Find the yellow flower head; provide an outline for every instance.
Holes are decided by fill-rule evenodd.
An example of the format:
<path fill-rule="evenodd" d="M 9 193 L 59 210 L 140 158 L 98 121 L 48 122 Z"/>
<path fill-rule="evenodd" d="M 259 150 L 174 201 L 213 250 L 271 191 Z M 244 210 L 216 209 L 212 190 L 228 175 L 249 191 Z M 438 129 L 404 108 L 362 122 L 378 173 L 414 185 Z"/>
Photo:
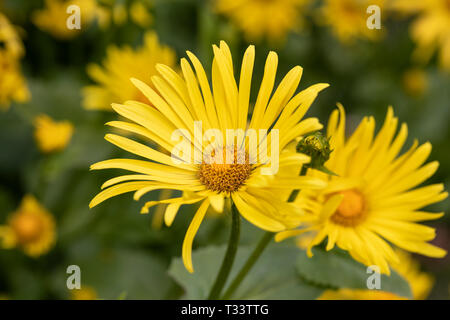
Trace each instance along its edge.
<path fill-rule="evenodd" d="M 212 90 L 202 64 L 191 52 L 187 52 L 193 66 L 185 58 L 181 59 L 182 76 L 166 65 L 158 64 L 156 68 L 160 75 L 151 77 L 152 87 L 137 79 L 132 79 L 133 83 L 149 101 L 151 105 L 136 101 L 112 105 L 114 110 L 130 122 L 114 121 L 107 124 L 114 127 L 129 131 L 157 144 L 164 151 L 158 151 L 136 141 L 114 134 L 107 134 L 105 139 L 123 149 L 142 157 L 147 160 L 121 159 L 112 159 L 93 164 L 91 170 L 118 168 L 136 173 L 110 179 L 102 186 L 103 190 L 90 202 L 90 208 L 116 195 L 134 191 L 134 200 L 155 189 L 170 189 L 184 191 L 183 197 L 147 202 L 142 209 L 142 213 L 147 213 L 150 207 L 160 203 L 168 204 L 164 217 L 166 225 L 171 225 L 181 205 L 199 203 L 199 207 L 187 231 L 183 245 L 182 254 L 185 267 L 192 273 L 191 247 L 194 237 L 210 205 L 217 211 L 222 212 L 225 198 L 231 198 L 242 216 L 255 225 L 268 231 L 280 231 L 296 225 L 303 215 L 302 209 L 273 197 L 271 190 L 289 190 L 293 188 L 322 188 L 326 185 L 321 179 L 277 174 L 271 166 L 271 159 L 279 158 L 278 167 L 297 167 L 297 176 L 302 165 L 310 160 L 307 156 L 285 148 L 293 139 L 322 127 L 316 118 L 302 119 L 319 92 L 329 85 L 316 84 L 295 95 L 302 73 L 302 67 L 296 66 L 285 76 L 273 94 L 278 59 L 276 52 L 270 52 L 267 58 L 263 78 L 249 125 L 247 121 L 255 51 L 254 46 L 249 46 L 244 55 L 239 81 L 235 80 L 231 52 L 223 40 L 218 47 L 213 45 L 214 57 L 212 68 Z M 252 147 L 246 142 L 255 131 L 259 134 Z M 231 131 L 238 134 L 229 139 L 222 138 Z M 259 154 L 252 152 L 257 145 Z M 183 141 L 185 148 L 177 149 Z"/>
<path fill-rule="evenodd" d="M 8 109 L 11 101 L 20 102 L 25 102 L 29 100 L 30 94 L 23 76 L 21 73 L 20 66 L 19 62 L 14 58 L 10 57 L 6 54 L 0 51 L 0 109 Z"/>
<path fill-rule="evenodd" d="M 34 119 L 34 123 L 35 129 L 34 134 L 36 142 L 39 148 L 42 152 L 47 153 L 63 150 L 69 142 L 72 136 L 73 132 L 73 125 L 69 121 L 65 121 L 55 122 L 53 119 L 46 115 L 43 114 L 38 116 Z"/>
<path fill-rule="evenodd" d="M 394 0 L 389 3 L 389 8 L 402 14 L 413 14 L 417 16 L 412 23 L 410 29 L 410 33 L 413 40 L 417 43 L 417 47 L 413 55 L 415 59 L 421 62 L 426 62 L 431 58 L 435 51 L 438 51 L 438 59 L 440 64 L 445 70 L 450 71 L 450 0 L 429 0 L 425 1 L 419 0 Z"/>
<path fill-rule="evenodd" d="M 317 300 L 406 300 L 406 298 L 397 295 L 393 293 L 388 292 L 379 290 L 364 290 L 352 289 L 342 288 L 344 289 L 332 290 L 325 290 L 322 295 Z"/>
<path fill-rule="evenodd" d="M 0 237 L 3 241 L 3 248 L 20 247 L 28 256 L 36 257 L 48 252 L 54 244 L 56 236 L 55 233 L 55 224 L 53 216 L 44 208 L 43 208 L 33 196 L 28 195 L 23 198 L 20 206 L 10 217 L 6 225 L 0 227 Z"/>
<path fill-rule="evenodd" d="M 342 42 L 347 43 L 359 38 L 374 40 L 380 37 L 381 30 L 377 29 L 369 29 L 367 25 L 367 21 L 371 14 L 367 12 L 367 8 L 372 5 L 376 5 L 382 10 L 383 8 L 384 0 L 325 0 L 324 5 L 320 8 L 316 18 L 317 22 L 322 25 L 326 25 L 330 27 L 332 31 Z"/>
<path fill-rule="evenodd" d="M 233 1 L 225 0 L 216 0 L 215 8 L 217 12 L 225 14 L 241 29 L 242 29 L 249 40 L 258 40 L 264 36 L 272 40 L 279 40 L 285 37 L 288 32 L 294 30 L 301 28 L 304 21 L 303 19 L 302 12 L 311 0 L 237 0 Z"/>
<path fill-rule="evenodd" d="M 55 38 L 64 39 L 70 39 L 82 32 L 99 14 L 99 9 L 95 0 L 45 0 L 45 8 L 37 11 L 33 13 L 32 18 L 33 23 L 40 29 L 49 33 Z M 67 12 L 70 5 L 77 5 L 80 9 L 80 29 L 75 28 L 70 30 L 67 25 L 67 21 L 73 13 L 72 11 Z"/>
<path fill-rule="evenodd" d="M 158 62 L 173 67 L 176 63 L 175 52 L 170 48 L 160 44 L 157 35 L 153 32 L 146 32 L 144 39 L 144 44 L 141 48 L 134 50 L 129 47 L 119 48 L 113 46 L 108 49 L 107 56 L 102 67 L 94 64 L 88 66 L 87 72 L 90 76 L 97 84 L 88 86 L 83 89 L 83 104 L 86 109 L 94 109 L 111 110 L 111 103 L 116 102 L 121 103 L 128 100 L 135 100 L 147 103 L 149 102 L 141 92 L 130 81 L 130 77 L 136 77 L 150 84 L 150 78 L 157 73 L 155 66 Z"/>
<path fill-rule="evenodd" d="M 23 102 L 29 100 L 30 95 L 20 68 L 20 58 L 24 55 L 24 50 L 22 42 L 15 28 L 11 25 L 6 17 L 0 13 L 0 109 L 7 109 L 12 101 Z"/>
<path fill-rule="evenodd" d="M 86 286 L 84 286 L 79 289 L 74 289 L 70 291 L 70 296 L 71 300 L 97 300 L 98 298 L 97 292 L 94 288 Z"/>
<path fill-rule="evenodd" d="M 394 265 L 399 264 L 399 258 L 387 241 L 402 249 L 432 257 L 443 257 L 447 252 L 426 242 L 435 238 L 435 230 L 417 222 L 440 218 L 444 213 L 431 213 L 419 210 L 424 206 L 441 201 L 449 195 L 443 191 L 443 184 L 437 184 L 415 188 L 434 174 L 438 167 L 437 161 L 423 165 L 431 151 L 431 144 L 427 142 L 419 147 L 416 140 L 411 148 L 401 156 L 398 155 L 407 137 L 407 125 L 402 123 L 399 133 L 395 135 L 399 120 L 394 117 L 392 107 L 388 110 L 385 122 L 379 133 L 374 138 L 375 121 L 373 117 L 364 118 L 354 133 L 346 140 L 345 135 L 345 114 L 342 106 L 338 105 L 340 109 L 333 112 L 329 120 L 327 133 L 333 151 L 325 166 L 339 176 L 329 176 L 316 170 L 309 170 L 306 176 L 328 178 L 328 186 L 324 189 L 316 192 L 311 190 L 301 191 L 296 203 L 308 206 L 315 219 L 307 228 L 279 233 L 275 238 L 279 241 L 290 236 L 298 235 L 304 232 L 311 231 L 315 232 L 315 236 L 308 246 L 308 255 L 312 255 L 311 248 L 328 237 L 327 250 L 331 250 L 335 245 L 347 251 L 357 260 L 368 266 L 377 265 L 383 273 L 389 274 L 389 264 Z"/>
<path fill-rule="evenodd" d="M 7 54 L 9 57 L 20 58 L 24 55 L 24 49 L 23 44 L 15 27 L 11 25 L 7 18 L 0 11 L 0 51 Z"/>

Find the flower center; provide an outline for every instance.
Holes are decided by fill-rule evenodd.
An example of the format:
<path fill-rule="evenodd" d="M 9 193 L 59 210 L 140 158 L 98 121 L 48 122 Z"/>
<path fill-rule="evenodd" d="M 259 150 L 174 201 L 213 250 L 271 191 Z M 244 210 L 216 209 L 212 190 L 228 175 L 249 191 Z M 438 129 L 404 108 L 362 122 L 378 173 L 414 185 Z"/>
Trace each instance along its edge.
<path fill-rule="evenodd" d="M 23 213 L 18 215 L 11 221 L 11 225 L 17 237 L 19 243 L 28 243 L 32 241 L 37 239 L 41 235 L 42 229 L 42 221 L 36 216 L 32 214 Z"/>
<path fill-rule="evenodd" d="M 242 186 L 249 177 L 252 170 L 252 166 L 249 162 L 249 155 L 243 150 L 238 150 L 235 146 L 234 151 L 230 148 L 224 147 L 221 158 L 214 150 L 210 156 L 206 158 L 200 166 L 199 175 L 199 180 L 205 185 L 207 189 L 217 192 L 235 192 Z"/>
<path fill-rule="evenodd" d="M 358 224 L 364 220 L 366 216 L 366 201 L 363 196 L 359 191 L 355 190 L 346 190 L 339 193 L 344 196 L 342 201 L 335 213 L 331 216 L 331 220 L 337 224 L 345 226 L 354 226 Z"/>

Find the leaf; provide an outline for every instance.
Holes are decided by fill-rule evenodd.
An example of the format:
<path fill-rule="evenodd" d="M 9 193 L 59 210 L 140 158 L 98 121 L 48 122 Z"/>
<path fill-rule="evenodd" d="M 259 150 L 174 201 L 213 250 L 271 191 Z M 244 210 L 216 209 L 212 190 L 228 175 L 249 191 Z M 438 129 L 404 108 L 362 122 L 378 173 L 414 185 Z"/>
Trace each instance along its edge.
<path fill-rule="evenodd" d="M 309 259 L 304 251 L 298 256 L 296 265 L 298 273 L 306 282 L 320 286 L 333 289 L 341 288 L 368 289 L 367 284 L 367 279 L 374 273 L 367 271 L 367 267 L 355 261 L 346 253 L 335 250 L 332 252 L 326 252 L 321 249 L 314 251 L 314 256 Z M 381 290 L 394 293 L 403 297 L 412 298 L 411 291 L 408 282 L 391 269 L 391 276 L 381 275 Z"/>
<path fill-rule="evenodd" d="M 323 289 L 305 283 L 295 272 L 295 261 L 300 250 L 294 246 L 275 244 L 266 249 L 234 294 L 230 299 L 316 299 Z M 169 273 L 185 290 L 185 299 L 206 299 L 214 282 L 225 252 L 225 246 L 211 246 L 193 251 L 193 258 L 195 271 L 192 275 L 186 271 L 180 258 L 174 258 L 169 269 Z M 254 247 L 240 246 L 230 276 L 222 294 L 230 284 L 251 253 Z"/>

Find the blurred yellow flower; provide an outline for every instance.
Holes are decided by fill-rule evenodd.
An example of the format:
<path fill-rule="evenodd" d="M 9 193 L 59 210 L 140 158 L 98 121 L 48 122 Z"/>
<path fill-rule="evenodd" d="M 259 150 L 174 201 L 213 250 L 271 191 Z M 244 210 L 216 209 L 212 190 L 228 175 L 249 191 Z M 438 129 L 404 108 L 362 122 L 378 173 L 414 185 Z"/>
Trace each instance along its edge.
<path fill-rule="evenodd" d="M 397 295 L 393 293 L 388 292 L 379 290 L 364 290 L 352 289 L 342 288 L 344 289 L 332 290 L 325 290 L 322 294 L 317 300 L 406 300 L 406 298 Z"/>
<path fill-rule="evenodd" d="M 148 103 L 148 99 L 131 83 L 130 78 L 136 77 L 150 84 L 150 78 L 157 73 L 155 66 L 158 62 L 172 67 L 176 66 L 176 56 L 174 51 L 167 46 L 160 44 L 157 35 L 152 31 L 145 33 L 143 46 L 135 50 L 129 47 L 118 48 L 113 46 L 108 49 L 106 58 L 102 66 L 94 64 L 89 65 L 87 69 L 88 75 L 98 84 L 87 86 L 83 89 L 83 104 L 85 108 L 90 109 L 111 110 L 111 103 L 116 102 L 124 102 L 128 100 L 135 100 Z"/>
<path fill-rule="evenodd" d="M 131 4 L 129 11 L 130 17 L 133 22 L 143 28 L 147 28 L 151 25 L 153 21 L 153 17 L 150 13 L 148 8 L 143 3 L 139 1 L 136 1 Z"/>
<path fill-rule="evenodd" d="M 7 55 L 9 57 L 17 58 L 21 58 L 24 54 L 24 49 L 23 44 L 17 31 L 15 27 L 11 25 L 6 16 L 0 12 L 0 51 Z"/>
<path fill-rule="evenodd" d="M 367 8 L 371 5 L 377 5 L 381 10 L 381 15 L 383 15 L 382 9 L 385 1 L 383 0 L 325 0 L 323 6 L 319 8 L 316 16 L 316 20 L 319 25 L 326 25 L 330 27 L 332 32 L 344 43 L 348 43 L 356 39 L 361 38 L 375 40 L 380 37 L 382 28 L 380 29 L 369 29 L 367 25 L 367 21 L 370 16 L 367 12 Z"/>
<path fill-rule="evenodd" d="M 24 50 L 22 42 L 15 28 L 11 25 L 6 17 L 0 12 L 0 109 L 8 109 L 11 102 L 25 102 L 29 100 L 30 96 L 25 80 L 21 72 L 20 65 L 20 59 L 24 54 Z"/>
<path fill-rule="evenodd" d="M 434 53 L 438 50 L 438 60 L 441 67 L 450 72 L 450 0 L 392 0 L 389 4 L 389 8 L 402 14 L 412 14 L 416 16 L 411 24 L 410 31 L 412 39 L 416 42 L 417 47 L 413 54 L 413 58 L 421 62 L 428 62 Z"/>
<path fill-rule="evenodd" d="M 22 74 L 21 74 L 19 62 L 13 58 L 9 57 L 0 51 L 0 109 L 8 109 L 10 104 L 12 101 L 19 102 L 27 102 L 30 98 L 30 94 L 28 89 L 24 78 Z"/>
<path fill-rule="evenodd" d="M 204 69 L 197 57 L 190 52 L 187 53 L 194 67 L 185 58 L 181 59 L 182 77 L 167 65 L 158 64 L 156 68 L 160 75 L 151 77 L 154 89 L 140 80 L 132 79 L 133 83 L 150 102 L 152 106 L 136 101 L 128 101 L 123 104 L 112 104 L 113 110 L 131 122 L 115 121 L 107 123 L 114 127 L 132 132 L 159 145 L 163 151 L 158 151 L 136 141 L 114 134 L 105 135 L 105 139 L 123 149 L 148 160 L 124 159 L 111 159 L 91 165 L 91 170 L 118 168 L 136 173 L 112 178 L 103 184 L 102 191 L 91 201 L 90 208 L 110 198 L 125 193 L 135 191 L 134 199 L 138 200 L 146 193 L 160 189 L 170 189 L 184 191 L 182 197 L 147 202 L 142 209 L 142 213 L 147 213 L 149 208 L 160 203 L 168 204 L 163 218 L 167 226 L 171 225 L 180 207 L 185 204 L 201 203 L 185 235 L 182 251 L 183 262 L 189 272 L 193 272 L 191 253 L 193 240 L 210 204 L 217 211 L 222 212 L 225 200 L 231 198 L 242 216 L 258 227 L 271 231 L 278 231 L 297 226 L 304 212 L 298 207 L 275 198 L 269 188 L 289 190 L 293 187 L 306 188 L 323 188 L 326 184 L 318 178 L 266 174 L 270 166 L 261 156 L 251 162 L 245 135 L 240 136 L 234 148 L 217 140 L 199 145 L 194 131 L 198 130 L 194 122 L 201 121 L 200 140 L 207 129 L 215 129 L 223 134 L 229 129 L 246 129 L 252 76 L 255 54 L 254 46 L 249 46 L 244 55 L 238 86 L 235 79 L 231 53 L 226 43 L 222 41 L 219 47 L 213 45 L 214 55 L 212 70 L 212 91 Z M 316 118 L 302 119 L 319 92 L 329 85 L 316 84 L 294 95 L 302 76 L 302 68 L 296 65 L 274 89 L 278 58 L 276 52 L 270 52 L 267 58 L 263 79 L 248 128 L 256 131 L 267 130 L 267 141 L 281 139 L 267 147 L 267 153 L 274 157 L 279 156 L 279 167 L 294 166 L 300 173 L 301 165 L 311 160 L 306 155 L 287 151 L 284 147 L 297 137 L 323 127 Z M 202 160 L 194 160 L 195 155 L 191 154 L 188 161 L 177 162 L 171 155 L 178 143 L 170 137 L 180 129 L 194 136 L 194 141 L 187 138 L 188 149 L 201 151 L 192 153 L 202 155 Z M 217 154 L 234 156 L 230 163 L 212 162 L 203 158 L 203 154 L 212 156 Z"/>
<path fill-rule="evenodd" d="M 276 241 L 310 231 L 315 232 L 315 238 L 309 243 L 307 254 L 312 257 L 311 248 L 328 237 L 327 250 L 331 250 L 335 245 L 349 252 L 354 259 L 368 266 L 377 265 L 383 273 L 390 274 L 389 264 L 396 265 L 400 262 L 398 256 L 385 240 L 402 249 L 428 256 L 439 258 L 446 255 L 446 251 L 427 242 L 435 238 L 435 229 L 417 222 L 440 218 L 444 213 L 433 213 L 417 210 L 430 204 L 441 201 L 447 197 L 449 193 L 443 192 L 444 184 L 437 184 L 415 188 L 435 173 L 438 167 L 437 160 L 423 166 L 431 151 L 431 144 L 427 142 L 419 147 L 417 140 L 408 151 L 398 158 L 398 155 L 407 137 L 407 125 L 403 124 L 395 138 L 398 121 L 394 116 L 392 108 L 388 110 L 385 122 L 378 134 L 374 137 L 375 121 L 373 117 L 365 117 L 356 130 L 347 140 L 345 136 L 345 113 L 342 106 L 338 105 L 339 109 L 332 113 L 329 120 L 327 133 L 333 151 L 325 166 L 339 176 L 328 176 L 324 173 L 316 170 L 308 170 L 307 176 L 328 179 L 328 186 L 321 191 L 302 190 L 297 198 L 296 203 L 308 207 L 315 219 L 306 228 L 288 231 L 277 234 Z"/>
<path fill-rule="evenodd" d="M 426 72 L 422 69 L 417 68 L 413 68 L 406 71 L 403 75 L 403 85 L 404 89 L 409 95 L 414 96 L 421 96 L 426 90 L 428 86 L 428 81 Z"/>
<path fill-rule="evenodd" d="M 33 12 L 32 17 L 32 22 L 40 29 L 49 33 L 54 37 L 61 39 L 69 39 L 76 36 L 98 17 L 99 9 L 95 0 L 45 0 L 45 8 Z M 80 25 L 81 29 L 69 29 L 67 26 L 67 20 L 71 15 L 70 11 L 68 14 L 67 9 L 70 5 L 77 5 L 80 9 Z"/>
<path fill-rule="evenodd" d="M 23 199 L 18 209 L 12 213 L 8 220 L 7 224 L 0 227 L 0 239 L 4 248 L 20 247 L 28 256 L 36 257 L 48 252 L 54 244 L 56 236 L 55 231 L 55 222 L 53 217 L 46 209 L 42 207 L 36 199 L 30 195 L 26 195 Z"/>
<path fill-rule="evenodd" d="M 70 299 L 73 300 L 97 300 L 98 298 L 97 291 L 93 288 L 88 286 L 84 286 L 80 288 L 82 289 L 76 289 L 70 290 Z"/>
<path fill-rule="evenodd" d="M 216 11 L 229 17 L 239 28 L 243 30 L 246 36 L 250 40 L 258 40 L 265 36 L 271 40 L 279 41 L 284 39 L 288 32 L 301 29 L 304 23 L 303 12 L 308 4 L 312 1 L 308 0 L 237 0 L 233 1 L 225 0 L 215 0 L 215 7 Z"/>
<path fill-rule="evenodd" d="M 35 128 L 34 135 L 36 142 L 39 148 L 42 152 L 47 153 L 63 150 L 69 142 L 72 136 L 73 132 L 73 126 L 68 120 L 56 122 L 53 119 L 46 115 L 43 114 L 38 116 L 34 120 L 34 124 Z"/>
<path fill-rule="evenodd" d="M 434 279 L 432 275 L 427 273 L 420 270 L 420 264 L 412 258 L 411 254 L 408 253 L 402 250 L 396 250 L 396 253 L 399 258 L 399 262 L 392 265 L 392 268 L 399 274 L 407 280 L 410 286 L 413 296 L 414 300 L 423 300 L 427 298 L 432 288 L 434 283 Z"/>

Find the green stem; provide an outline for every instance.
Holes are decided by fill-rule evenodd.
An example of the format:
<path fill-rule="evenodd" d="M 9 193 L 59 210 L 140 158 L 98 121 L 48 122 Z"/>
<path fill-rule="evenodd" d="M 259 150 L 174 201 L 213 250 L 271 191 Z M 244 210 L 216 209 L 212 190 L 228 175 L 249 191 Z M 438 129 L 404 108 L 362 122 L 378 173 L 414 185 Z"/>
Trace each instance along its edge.
<path fill-rule="evenodd" d="M 230 286 L 226 291 L 222 298 L 225 300 L 229 299 L 239 286 L 242 281 L 246 276 L 259 258 L 262 253 L 270 242 L 273 236 L 273 232 L 266 232 L 263 236 L 254 250 L 246 262 L 232 282 Z M 299 192 L 297 189 L 292 191 L 289 197 L 287 202 L 294 202 Z M 299 175 L 302 176 L 306 174 L 307 169 L 303 166 Z"/>
<path fill-rule="evenodd" d="M 238 274 L 234 279 L 229 287 L 223 296 L 222 299 L 226 300 L 229 299 L 254 265 L 262 253 L 269 243 L 273 236 L 273 232 L 266 232 L 263 236 L 254 250 Z"/>
<path fill-rule="evenodd" d="M 232 226 L 229 240 L 227 250 L 220 269 L 214 284 L 210 292 L 208 299 L 213 300 L 218 299 L 227 280 L 233 264 L 237 251 L 239 241 L 240 229 L 240 217 L 239 213 L 233 202 L 231 206 L 232 222 Z"/>

